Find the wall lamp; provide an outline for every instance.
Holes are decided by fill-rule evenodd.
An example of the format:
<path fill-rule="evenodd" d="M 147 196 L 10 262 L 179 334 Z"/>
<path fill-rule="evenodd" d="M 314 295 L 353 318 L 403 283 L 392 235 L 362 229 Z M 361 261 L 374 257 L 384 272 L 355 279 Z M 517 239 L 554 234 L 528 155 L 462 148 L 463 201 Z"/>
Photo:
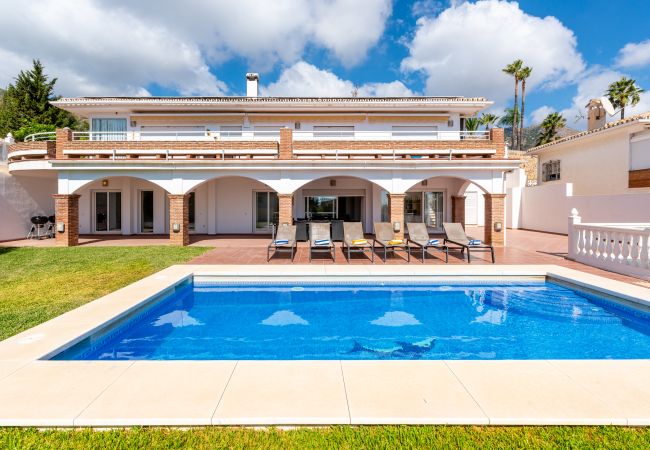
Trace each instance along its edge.
<path fill-rule="evenodd" d="M 180 232 L 181 227 L 179 223 L 174 223 L 173 222 L 172 227 L 173 232 L 177 233 Z"/>
<path fill-rule="evenodd" d="M 501 232 L 503 228 L 502 222 L 495 222 L 494 225 L 494 231 L 497 232 Z"/>
<path fill-rule="evenodd" d="M 57 222 L 57 228 L 56 226 L 57 232 L 61 233 L 65 232 L 65 222 Z"/>
<path fill-rule="evenodd" d="M 399 222 L 393 222 L 393 231 L 396 232 L 400 232 L 401 228 L 401 223 Z"/>

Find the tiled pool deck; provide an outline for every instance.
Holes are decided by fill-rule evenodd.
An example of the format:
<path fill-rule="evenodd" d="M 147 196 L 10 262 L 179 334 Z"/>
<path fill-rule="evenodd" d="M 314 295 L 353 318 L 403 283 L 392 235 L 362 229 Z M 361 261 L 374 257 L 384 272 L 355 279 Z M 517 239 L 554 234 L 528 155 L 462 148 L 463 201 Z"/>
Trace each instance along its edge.
<path fill-rule="evenodd" d="M 362 277 L 431 277 L 431 266 L 413 264 L 397 266 L 295 265 L 290 269 L 281 265 L 182 265 L 169 268 L 0 343 L 0 425 L 55 427 L 155 425 L 185 426 L 218 424 L 251 425 L 379 424 L 384 423 L 488 424 L 595 424 L 650 425 L 650 360 L 428 361 L 48 361 L 39 359 L 87 334 L 119 314 L 123 314 L 170 285 L 190 275 L 208 274 L 223 277 Z M 532 276 L 549 275 L 586 284 L 650 305 L 650 290 L 559 266 L 543 265 L 440 265 L 434 274 L 447 277 L 477 274 L 492 276 Z"/>

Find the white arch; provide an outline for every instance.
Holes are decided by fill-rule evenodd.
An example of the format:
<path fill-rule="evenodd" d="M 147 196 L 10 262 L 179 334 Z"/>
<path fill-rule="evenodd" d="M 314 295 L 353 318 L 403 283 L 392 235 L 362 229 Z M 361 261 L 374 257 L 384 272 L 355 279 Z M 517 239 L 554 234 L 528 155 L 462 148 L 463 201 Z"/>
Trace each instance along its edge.
<path fill-rule="evenodd" d="M 392 192 L 397 193 L 401 193 L 406 192 L 414 186 L 425 180 L 438 177 L 447 177 L 465 180 L 467 184 L 472 183 L 479 187 L 484 193 L 503 193 L 504 184 L 503 181 L 502 171 L 456 170 L 449 170 L 441 171 L 435 170 L 419 171 L 420 170 L 403 173 L 396 173 Z M 463 193 L 467 186 L 464 186 L 460 189 L 458 194 Z"/>
<path fill-rule="evenodd" d="M 149 172 L 133 171 L 126 172 L 120 171 L 99 171 L 95 172 L 69 171 L 61 171 L 58 177 L 58 194 L 73 194 L 78 192 L 89 184 L 102 179 L 107 179 L 121 177 L 138 179 L 149 182 L 163 189 L 168 193 L 175 193 L 173 189 L 173 180 L 163 172 L 153 171 Z"/>

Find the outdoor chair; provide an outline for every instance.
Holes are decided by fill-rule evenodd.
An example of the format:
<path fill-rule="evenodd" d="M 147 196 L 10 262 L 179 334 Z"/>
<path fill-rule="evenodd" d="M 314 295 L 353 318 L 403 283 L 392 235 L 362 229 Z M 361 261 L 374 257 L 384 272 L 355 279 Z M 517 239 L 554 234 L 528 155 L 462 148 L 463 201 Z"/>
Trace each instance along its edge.
<path fill-rule="evenodd" d="M 483 244 L 480 240 L 469 238 L 466 234 L 461 223 L 443 223 L 443 226 L 446 236 L 444 241 L 446 245 L 448 242 L 459 246 L 462 255 L 464 258 L 464 251 L 467 250 L 467 262 L 470 263 L 471 259 L 470 252 L 491 252 L 492 263 L 495 263 L 495 259 L 493 246 L 487 244 Z"/>
<path fill-rule="evenodd" d="M 319 223 L 311 222 L 309 229 L 310 234 L 309 243 L 310 248 L 309 255 L 309 260 L 311 263 L 313 252 L 327 253 L 331 254 L 333 261 L 335 261 L 335 247 L 331 238 L 330 225 L 329 223 Z"/>
<path fill-rule="evenodd" d="M 283 224 L 278 227 L 274 238 L 267 248 L 267 263 L 275 253 L 284 252 L 290 252 L 292 262 L 296 251 L 296 226 L 294 225 Z"/>
<path fill-rule="evenodd" d="M 369 252 L 371 260 L 374 264 L 374 254 L 373 247 L 365 238 L 361 222 L 343 222 L 343 236 L 344 234 L 342 245 L 344 252 L 347 252 L 347 259 L 350 263 L 350 256 L 352 252 L 361 253 Z"/>
<path fill-rule="evenodd" d="M 375 237 L 373 241 L 373 250 L 378 246 L 383 249 L 383 260 L 385 263 L 387 256 L 387 252 L 392 251 L 394 255 L 397 250 L 405 251 L 407 254 L 407 261 L 410 262 L 410 248 L 404 241 L 396 236 L 393 230 L 392 224 L 387 222 L 376 222 L 374 225 L 374 229 Z"/>
<path fill-rule="evenodd" d="M 421 249 L 422 257 L 422 262 L 424 263 L 429 249 L 436 250 L 445 253 L 445 263 L 448 263 L 448 246 L 437 239 L 431 239 L 427 230 L 426 224 L 419 222 L 414 223 L 407 223 L 407 228 L 409 236 L 407 243 L 409 246 L 418 247 Z"/>

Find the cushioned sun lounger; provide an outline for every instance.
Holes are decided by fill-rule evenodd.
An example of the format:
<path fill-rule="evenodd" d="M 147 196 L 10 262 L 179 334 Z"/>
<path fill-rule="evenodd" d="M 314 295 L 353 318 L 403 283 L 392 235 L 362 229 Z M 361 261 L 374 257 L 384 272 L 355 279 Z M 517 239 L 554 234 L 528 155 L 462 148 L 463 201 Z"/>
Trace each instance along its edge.
<path fill-rule="evenodd" d="M 374 262 L 374 254 L 372 246 L 365 237 L 363 232 L 362 223 L 360 222 L 343 222 L 343 233 L 344 235 L 342 245 L 344 252 L 347 252 L 347 260 L 350 261 L 350 254 L 353 252 L 362 253 L 369 252 L 371 260 L 371 262 Z"/>
<path fill-rule="evenodd" d="M 309 229 L 310 234 L 309 243 L 310 248 L 309 257 L 309 261 L 312 262 L 312 252 L 323 252 L 330 253 L 335 262 L 335 247 L 331 238 L 330 223 L 317 223 L 311 222 Z"/>
<path fill-rule="evenodd" d="M 445 262 L 448 263 L 448 248 L 446 244 L 444 244 L 442 239 L 434 239 L 430 238 L 426 225 L 420 221 L 416 223 L 407 223 L 407 228 L 409 236 L 407 242 L 410 247 L 419 247 L 421 250 L 423 264 L 425 260 L 428 249 L 432 249 L 445 253 Z"/>
<path fill-rule="evenodd" d="M 391 224 L 387 222 L 376 222 L 374 225 L 375 238 L 373 240 L 373 250 L 377 247 L 383 248 L 383 261 L 386 261 L 388 251 L 392 251 L 394 253 L 398 250 L 405 251 L 407 254 L 407 261 L 410 261 L 410 247 L 405 242 L 405 241 L 397 237 L 394 232 Z"/>
<path fill-rule="evenodd" d="M 296 251 L 296 226 L 294 225 L 282 224 L 284 225 L 279 226 L 275 235 L 272 241 L 267 248 L 267 262 L 270 261 L 271 257 L 280 252 L 290 252 L 292 262 Z"/>
<path fill-rule="evenodd" d="M 492 263 L 495 263 L 495 259 L 493 246 L 487 244 L 483 244 L 480 240 L 469 238 L 465 233 L 461 223 L 443 223 L 443 227 L 445 231 L 445 243 L 451 243 L 459 246 L 462 255 L 464 256 L 464 251 L 467 250 L 467 262 L 471 263 L 470 254 L 472 252 L 491 252 Z"/>

